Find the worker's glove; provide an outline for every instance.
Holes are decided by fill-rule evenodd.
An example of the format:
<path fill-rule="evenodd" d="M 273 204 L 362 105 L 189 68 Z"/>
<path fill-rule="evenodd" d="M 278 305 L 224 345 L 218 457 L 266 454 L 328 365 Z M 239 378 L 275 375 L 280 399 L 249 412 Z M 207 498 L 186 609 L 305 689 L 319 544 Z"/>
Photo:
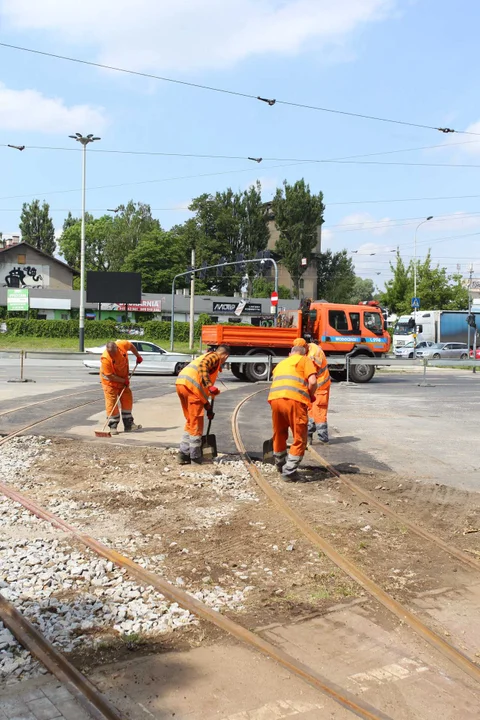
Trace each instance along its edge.
<path fill-rule="evenodd" d="M 213 386 L 212 386 L 208 388 L 209 393 L 214 397 L 218 395 L 220 392 L 220 391 L 217 387 Z"/>
<path fill-rule="evenodd" d="M 130 383 L 130 378 L 126 377 L 128 378 L 125 378 L 124 383 L 125 387 L 129 387 Z"/>
<path fill-rule="evenodd" d="M 137 364 L 141 364 L 143 361 L 143 357 L 139 355 L 137 358 Z"/>
<path fill-rule="evenodd" d="M 211 406 L 207 411 L 207 417 L 209 421 L 213 420 L 215 416 L 215 414 L 212 409 Z"/>

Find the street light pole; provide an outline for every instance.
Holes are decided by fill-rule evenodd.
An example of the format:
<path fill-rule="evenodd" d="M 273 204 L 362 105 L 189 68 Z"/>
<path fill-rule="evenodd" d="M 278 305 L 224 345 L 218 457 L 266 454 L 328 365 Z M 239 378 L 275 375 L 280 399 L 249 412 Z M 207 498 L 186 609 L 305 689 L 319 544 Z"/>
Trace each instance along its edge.
<path fill-rule="evenodd" d="M 417 233 L 420 226 L 434 218 L 432 216 L 428 216 L 427 218 L 420 222 L 417 226 L 415 230 L 414 239 L 414 297 L 417 298 Z M 417 309 L 418 308 L 414 307 L 414 319 L 415 327 L 414 348 L 414 352 L 416 347 L 416 336 L 417 314 Z"/>
<path fill-rule="evenodd" d="M 80 292 L 79 315 L 79 352 L 84 352 L 85 326 L 85 233 L 86 193 L 86 150 L 88 144 L 101 139 L 90 134 L 86 136 L 82 136 L 79 132 L 74 135 L 70 135 L 69 137 L 81 143 L 82 147 L 82 204 L 81 227 L 80 267 Z"/>

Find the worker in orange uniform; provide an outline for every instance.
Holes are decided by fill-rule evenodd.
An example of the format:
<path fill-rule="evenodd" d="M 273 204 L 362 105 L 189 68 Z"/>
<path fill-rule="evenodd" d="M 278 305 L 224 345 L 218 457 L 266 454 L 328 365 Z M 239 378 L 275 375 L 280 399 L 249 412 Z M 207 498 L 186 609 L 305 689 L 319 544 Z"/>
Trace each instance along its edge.
<path fill-rule="evenodd" d="M 184 427 L 184 431 L 180 445 L 178 458 L 179 464 L 202 463 L 202 438 L 204 423 L 204 413 L 206 409 L 208 419 L 213 419 L 213 412 L 209 401 L 218 394 L 219 390 L 214 384 L 218 375 L 229 356 L 231 350 L 226 346 L 220 344 L 215 351 L 211 351 L 195 359 L 181 371 L 176 381 L 176 390 L 179 397 L 186 422 Z"/>
<path fill-rule="evenodd" d="M 112 435 L 118 435 L 118 426 L 121 414 L 125 432 L 129 432 L 139 429 L 141 425 L 136 425 L 132 416 L 133 396 L 130 387 L 128 352 L 132 352 L 136 357 L 137 365 L 143 361 L 135 346 L 129 340 L 121 340 L 108 342 L 101 358 L 100 376 L 105 398 L 107 417 L 110 417 L 109 424 L 109 430 Z M 123 393 L 119 402 L 116 401 L 123 389 Z"/>
<path fill-rule="evenodd" d="M 292 345 L 305 347 L 309 358 L 313 361 L 317 370 L 317 389 L 315 394 L 315 398 L 309 411 L 308 434 L 311 439 L 316 430 L 319 441 L 325 443 L 329 442 L 327 417 L 331 382 L 326 356 L 321 347 L 314 343 L 308 343 L 302 338 L 297 338 Z"/>
<path fill-rule="evenodd" d="M 293 346 L 289 357 L 279 362 L 273 372 L 273 379 L 268 399 L 271 406 L 272 413 L 274 458 L 276 467 L 285 480 L 293 481 L 298 479 L 298 468 L 306 450 L 308 435 L 308 409 L 315 397 L 317 382 L 316 376 L 317 370 L 312 360 L 306 356 L 306 347 Z M 290 428 L 293 435 L 293 442 L 287 454 L 287 443 Z"/>

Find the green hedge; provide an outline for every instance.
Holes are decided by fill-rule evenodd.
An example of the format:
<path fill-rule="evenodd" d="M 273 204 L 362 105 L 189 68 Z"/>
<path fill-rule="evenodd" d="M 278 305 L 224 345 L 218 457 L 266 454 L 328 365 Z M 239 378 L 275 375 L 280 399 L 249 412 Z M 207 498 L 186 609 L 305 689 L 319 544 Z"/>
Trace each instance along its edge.
<path fill-rule="evenodd" d="M 128 330 L 144 330 L 143 338 L 154 341 L 167 341 L 170 337 L 170 323 L 163 321 L 149 321 L 142 324 L 127 323 L 119 324 L 111 319 L 101 321 L 85 321 L 85 339 L 128 337 Z M 11 318 L 5 320 L 7 327 L 7 332 L 3 335 L 14 337 L 26 336 L 56 338 L 78 338 L 78 320 L 43 320 Z M 189 324 L 185 322 L 174 322 L 174 336 L 176 341 L 183 342 L 189 342 Z M 195 324 L 195 337 L 199 339 L 202 325 L 210 321 L 209 316 L 205 315 L 200 317 Z"/>

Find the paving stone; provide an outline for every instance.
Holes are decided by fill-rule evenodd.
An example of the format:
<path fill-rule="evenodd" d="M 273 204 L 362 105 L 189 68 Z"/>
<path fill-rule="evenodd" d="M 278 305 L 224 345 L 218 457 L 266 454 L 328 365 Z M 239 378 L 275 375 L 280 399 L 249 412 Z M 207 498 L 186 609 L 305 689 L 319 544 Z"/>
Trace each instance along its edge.
<path fill-rule="evenodd" d="M 55 720 L 61 717 L 59 711 L 47 697 L 46 697 L 31 701 L 27 705 L 36 720 Z"/>
<path fill-rule="evenodd" d="M 60 684 L 55 685 L 51 684 L 42 688 L 44 694 L 53 704 L 58 705 L 59 702 L 67 701 L 72 699 L 72 695 L 66 687 Z"/>
<path fill-rule="evenodd" d="M 61 715 L 62 720 L 91 720 L 90 715 L 73 699 L 60 703 L 57 703 L 57 707 Z"/>
<path fill-rule="evenodd" d="M 9 720 L 13 718 L 29 712 L 29 709 L 25 703 L 21 698 L 15 697 L 0 699 L 0 708 Z"/>
<path fill-rule="evenodd" d="M 21 691 L 21 700 L 25 703 L 38 699 L 43 698 L 44 694 L 41 688 L 30 689 L 32 690 Z M 1 706 L 1 700 L 0 703 Z M 0 719 L 1 720 L 1 716 Z"/>

